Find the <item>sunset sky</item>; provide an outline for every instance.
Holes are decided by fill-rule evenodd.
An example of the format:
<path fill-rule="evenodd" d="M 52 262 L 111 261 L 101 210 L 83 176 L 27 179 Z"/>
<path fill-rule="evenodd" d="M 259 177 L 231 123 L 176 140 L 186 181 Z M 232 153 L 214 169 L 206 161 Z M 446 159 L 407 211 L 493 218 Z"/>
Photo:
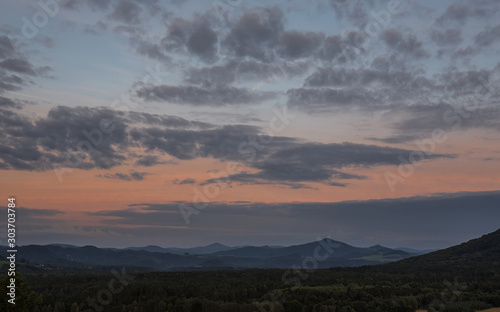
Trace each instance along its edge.
<path fill-rule="evenodd" d="M 2 1 L 0 15 L 0 187 L 5 207 L 9 196 L 17 197 L 17 233 L 19 245 L 60 243 L 117 247 L 153 245 L 187 247 L 219 242 L 228 245 L 288 245 L 309 242 L 326 237 L 358 246 L 379 245 L 425 249 L 444 248 L 496 230 L 500 223 L 500 44 L 500 2 L 493 0 L 457 1 L 375 0 L 283 0 L 279 1 L 207 0 L 51 0 L 31 1 Z M 6 233 L 6 212 L 0 215 L 0 229 Z"/>

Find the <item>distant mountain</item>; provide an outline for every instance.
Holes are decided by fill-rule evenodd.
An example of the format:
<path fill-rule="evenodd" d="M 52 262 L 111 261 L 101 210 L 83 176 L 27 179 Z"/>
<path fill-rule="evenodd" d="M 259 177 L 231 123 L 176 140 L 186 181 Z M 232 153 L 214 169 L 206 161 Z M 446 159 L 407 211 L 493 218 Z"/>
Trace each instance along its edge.
<path fill-rule="evenodd" d="M 191 254 L 196 254 L 200 255 L 205 254 L 209 254 L 221 251 L 232 250 L 238 247 L 231 247 L 218 243 L 214 243 L 209 245 L 205 246 L 189 248 L 177 248 L 173 247 L 165 248 L 153 245 L 148 246 L 144 247 L 131 247 L 125 248 L 131 250 L 143 250 L 151 252 L 157 252 L 166 253 L 179 254 L 179 255 L 188 253 Z"/>
<path fill-rule="evenodd" d="M 202 247 L 188 248 L 164 248 L 157 246 L 135 247 L 123 249 L 99 248 L 92 246 L 77 247 L 57 244 L 44 246 L 32 245 L 18 247 L 17 259 L 28 259 L 30 263 L 72 267 L 87 266 L 127 266 L 142 267 L 157 270 L 176 270 L 250 268 L 289 268 L 293 266 L 299 266 L 312 259 L 316 259 L 319 268 L 346 266 L 358 266 L 390 262 L 410 257 L 409 253 L 380 246 L 374 246 L 367 248 L 360 248 L 329 239 L 325 239 L 320 241 L 304 244 L 285 247 L 277 247 L 263 246 L 229 247 L 217 243 Z M 0 255 L 6 255 L 4 249 Z"/>
<path fill-rule="evenodd" d="M 294 256 L 299 257 L 314 257 L 319 247 L 321 257 L 325 253 L 327 249 L 330 249 L 331 253 L 327 260 L 321 261 L 320 267 L 345 266 L 357 265 L 361 261 L 365 261 L 371 264 L 389 262 L 406 258 L 411 256 L 409 253 L 384 247 L 378 245 L 367 248 L 354 247 L 344 243 L 329 239 L 323 239 L 321 241 L 286 247 L 275 248 L 267 246 L 257 247 L 246 247 L 219 252 L 213 255 L 224 256 L 253 257 L 260 258 L 274 258 L 279 259 L 286 256 L 289 259 Z"/>
<path fill-rule="evenodd" d="M 56 246 L 66 248 L 77 248 L 78 246 L 67 244 L 61 244 L 53 243 L 55 244 L 50 244 L 47 246 Z"/>

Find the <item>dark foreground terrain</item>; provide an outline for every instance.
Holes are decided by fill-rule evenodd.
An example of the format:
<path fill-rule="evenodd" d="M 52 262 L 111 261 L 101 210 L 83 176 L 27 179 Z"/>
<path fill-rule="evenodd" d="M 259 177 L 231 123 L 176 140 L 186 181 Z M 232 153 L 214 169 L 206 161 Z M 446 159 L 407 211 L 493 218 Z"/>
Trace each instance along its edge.
<path fill-rule="evenodd" d="M 322 257 L 304 259 L 303 264 L 293 269 L 262 269 L 173 272 L 148 272 L 141 268 L 120 267 L 67 268 L 54 266 L 39 267 L 32 264 L 21 265 L 20 270 L 24 281 L 17 290 L 17 302 L 15 310 L 7 305 L 5 296 L 0 311 L 143 311 L 147 312 L 162 311 L 280 311 L 292 312 L 311 311 L 385 311 L 414 311 L 420 308 L 432 311 L 474 311 L 500 306 L 500 229 L 493 233 L 454 247 L 384 265 L 349 268 L 315 269 Z M 6 281 L 3 277 L 1 288 L 6 289 Z"/>

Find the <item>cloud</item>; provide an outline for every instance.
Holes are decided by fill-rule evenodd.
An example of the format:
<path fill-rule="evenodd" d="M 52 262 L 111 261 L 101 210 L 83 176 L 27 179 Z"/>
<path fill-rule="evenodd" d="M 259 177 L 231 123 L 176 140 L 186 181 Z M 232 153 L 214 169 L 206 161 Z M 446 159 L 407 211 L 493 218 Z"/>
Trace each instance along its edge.
<path fill-rule="evenodd" d="M 456 46 L 462 42 L 463 40 L 462 34 L 460 29 L 451 28 L 444 31 L 434 30 L 431 33 L 430 38 L 437 44 L 441 46 L 449 45 Z"/>
<path fill-rule="evenodd" d="M 395 29 L 388 29 L 382 32 L 381 36 L 385 43 L 392 49 L 416 59 L 429 57 L 429 53 L 424 50 L 422 41 L 421 43 L 414 34 L 409 34 L 405 37 L 399 30 Z"/>
<path fill-rule="evenodd" d="M 340 109 L 347 110 L 361 107 L 370 108 L 370 107 L 375 108 L 380 107 L 383 103 L 383 99 L 381 95 L 376 93 L 369 89 L 352 87 L 353 88 L 342 88 L 338 89 L 324 88 L 303 88 L 291 89 L 287 91 L 288 100 L 287 105 L 291 108 L 296 108 L 302 111 L 313 113 L 331 112 Z"/>
<path fill-rule="evenodd" d="M 496 43 L 500 37 L 500 24 L 493 27 L 488 27 L 477 34 L 474 38 L 474 42 L 478 45 L 482 47 L 487 47 L 492 45 Z"/>
<path fill-rule="evenodd" d="M 4 98 L 0 98 L 1 107 L 9 109 L 0 109 L 0 133 L 4 139 L 0 145 L 0 163 L 3 169 L 32 170 L 38 170 L 42 171 L 57 167 L 77 167 L 81 169 L 88 169 L 97 168 L 108 169 L 126 163 L 131 156 L 136 155 L 138 164 L 149 165 L 160 162 L 152 156 L 137 155 L 129 150 L 136 144 L 129 140 L 129 132 L 133 127 L 142 123 L 148 123 L 161 127 L 179 129 L 206 129 L 214 126 L 203 122 L 189 121 L 179 117 L 154 115 L 150 114 L 133 112 L 127 113 L 104 108 L 74 107 L 74 108 L 59 106 L 51 109 L 48 113 L 47 117 L 34 120 L 11 110 L 16 104 L 11 100 Z"/>
<path fill-rule="evenodd" d="M 121 165 L 130 164 L 150 167 L 162 164 L 160 155 L 169 155 L 181 160 L 208 158 L 242 163 L 256 170 L 255 172 L 241 172 L 230 177 L 232 181 L 244 184 L 278 185 L 294 188 L 310 188 L 306 183 L 321 183 L 333 186 L 347 186 L 346 180 L 361 180 L 367 178 L 344 170 L 350 168 L 400 164 L 398 156 L 408 157 L 412 151 L 380 146 L 349 143 L 335 143 L 325 144 L 304 142 L 296 138 L 263 136 L 262 129 L 256 126 L 238 125 L 228 125 L 217 127 L 208 124 L 192 122 L 179 118 L 141 113 L 125 113 L 104 108 L 66 107 L 57 107 L 50 110 L 47 117 L 33 121 L 9 110 L 0 110 L 0 131 L 5 140 L 0 146 L 1 169 L 34 170 L 46 170 L 60 166 L 87 169 L 97 168 L 108 169 Z M 126 180 L 143 180 L 144 173 L 134 172 L 128 173 L 109 173 L 99 177 Z M 424 158 L 452 158 L 452 155 L 433 154 Z M 81 157 L 81 163 L 73 164 L 76 156 Z M 393 127 L 409 127 L 405 124 Z M 203 181 L 206 185 L 215 181 Z M 113 129 L 103 133 L 102 129 Z M 7 100 L 7 106 L 13 105 Z"/>
<path fill-rule="evenodd" d="M 229 86 L 216 86 L 209 88 L 185 85 L 174 86 L 166 85 L 158 86 L 144 86 L 136 92 L 138 96 L 147 100 L 156 100 L 170 102 L 178 104 L 187 104 L 197 106 L 222 106 L 244 104 L 251 104 L 258 103 L 273 97 L 272 93 L 266 92 L 255 92 L 245 88 L 240 88 Z"/>
<path fill-rule="evenodd" d="M 140 14 L 142 10 L 136 3 L 128 0 L 119 0 L 114 10 L 109 16 L 110 19 L 118 21 L 125 23 L 131 23 L 136 24 L 140 22 Z"/>
<path fill-rule="evenodd" d="M 13 41 L 8 37 L 4 35 L 5 36 L 0 36 L 0 59 L 4 59 L 15 56 L 17 52 Z"/>
<path fill-rule="evenodd" d="M 500 111 L 496 108 L 478 108 L 474 109 L 458 108 L 449 105 L 443 104 L 438 106 L 416 106 L 407 108 L 387 115 L 387 119 L 393 119 L 396 115 L 400 114 L 398 121 L 390 124 L 396 134 L 379 140 L 380 141 L 390 143 L 402 143 L 419 139 L 432 138 L 432 132 L 438 130 L 446 133 L 454 131 L 462 131 L 470 129 L 491 129 L 500 131 Z"/>
<path fill-rule="evenodd" d="M 245 172 L 229 176 L 225 179 L 211 179 L 204 182 L 205 184 L 214 183 L 228 183 L 237 182 L 245 184 L 262 184 L 266 182 L 270 182 L 278 184 L 282 183 L 313 182 L 342 187 L 347 186 L 346 182 L 341 182 L 337 180 L 362 180 L 367 177 L 340 171 L 344 168 L 349 169 L 364 167 L 365 168 L 383 165 L 399 165 L 401 156 L 407 160 L 413 151 L 380 146 L 349 143 L 332 143 L 328 144 L 310 143 L 296 143 L 273 152 L 263 159 L 248 165 L 260 171 L 253 173 Z M 453 158 L 453 155 L 434 154 L 434 155 L 422 155 L 423 158 Z M 289 184 L 293 188 L 300 188 L 305 186 Z"/>
<path fill-rule="evenodd" d="M 33 120 L 12 110 L 16 104 L 7 99 L 2 98 L 0 111 L 0 134 L 4 138 L 0 146 L 0 165 L 2 169 L 35 170 L 43 171 L 59 167 L 76 167 L 82 169 L 102 168 L 107 169 L 133 161 L 136 165 L 151 166 L 161 163 L 157 157 L 151 154 L 152 150 L 173 156 L 179 159 L 192 159 L 202 157 L 212 157 L 218 159 L 243 159 L 237 149 L 239 145 L 260 134 L 261 129 L 257 127 L 238 125 L 217 127 L 207 123 L 195 121 L 189 121 L 179 117 L 157 115 L 144 113 L 115 111 L 107 108 L 71 107 L 59 106 L 51 109 L 46 117 Z M 279 147 L 281 143 L 292 142 L 293 138 L 277 138 L 275 147 Z"/>
<path fill-rule="evenodd" d="M 214 59 L 217 51 L 217 44 L 218 40 L 217 33 L 208 26 L 199 25 L 187 39 L 186 44 L 187 50 L 193 54 L 197 55 L 201 58 L 209 61 Z"/>
<path fill-rule="evenodd" d="M 164 129 L 153 127 L 149 128 L 135 129 L 131 130 L 131 139 L 136 142 L 140 143 L 148 151 L 158 151 L 166 153 L 182 160 L 192 159 L 202 157 L 211 157 L 226 160 L 239 160 L 244 159 L 238 151 L 238 146 L 242 143 L 248 141 L 249 137 L 254 137 L 261 132 L 258 127 L 238 125 L 232 126 L 227 125 L 220 128 L 207 130 L 195 131 L 188 130 Z"/>
<path fill-rule="evenodd" d="M 473 2 L 465 1 L 451 4 L 446 10 L 440 17 L 435 20 L 438 25 L 448 24 L 463 25 L 470 19 L 477 18 L 484 19 L 492 16 L 496 14 L 499 9 L 499 5 L 497 1 L 491 0 L 481 0 Z"/>
<path fill-rule="evenodd" d="M 252 60 L 243 60 L 239 61 L 234 59 L 220 65 L 208 67 L 191 68 L 185 72 L 185 81 L 190 84 L 201 85 L 207 88 L 215 86 L 222 86 L 231 84 L 235 82 L 239 82 L 260 81 L 274 77 L 279 78 L 289 78 L 299 76 L 305 73 L 309 66 L 307 62 L 286 62 L 274 64 L 270 64 Z"/>
<path fill-rule="evenodd" d="M 324 39 L 324 35 L 322 33 L 314 32 L 307 32 L 289 31 L 282 34 L 279 40 L 279 46 L 277 50 L 278 54 L 284 58 L 293 59 L 301 58 L 305 57 L 309 57 L 315 53 Z"/>
<path fill-rule="evenodd" d="M 15 59 L 9 58 L 0 62 L 0 68 L 9 71 L 21 74 L 27 74 L 25 75 L 35 76 L 37 75 L 31 63 L 26 60 L 20 59 Z"/>
<path fill-rule="evenodd" d="M 250 57 L 257 60 L 268 62 L 274 60 L 274 48 L 278 45 L 278 41 L 284 30 L 284 13 L 279 7 L 275 6 L 257 10 L 245 10 L 244 14 L 238 19 L 231 22 L 231 29 L 228 35 L 223 42 L 223 47 L 227 50 L 227 54 L 238 57 Z"/>
<path fill-rule="evenodd" d="M 155 60 L 164 62 L 169 63 L 171 62 L 171 58 L 164 53 L 162 47 L 158 44 L 132 38 L 130 41 L 133 43 L 136 42 L 137 47 L 136 48 L 136 52 L 140 55 L 148 57 Z"/>
<path fill-rule="evenodd" d="M 35 83 L 31 79 L 38 76 L 45 77 L 52 69 L 48 66 L 35 67 L 20 50 L 16 48 L 15 41 L 4 35 L 0 37 L 0 93 L 7 91 L 14 91 Z"/>
<path fill-rule="evenodd" d="M 15 108 L 19 109 L 23 106 L 9 98 L 3 97 L 0 96 L 0 109 L 4 109 L 6 108 L 10 109 Z"/>
<path fill-rule="evenodd" d="M 361 1 L 335 0 L 329 0 L 330 5 L 334 10 L 338 19 L 345 19 L 352 23 L 356 25 L 360 25 L 365 24 L 370 17 L 368 10 L 369 9 L 373 8 L 377 1 L 373 0 Z"/>
<path fill-rule="evenodd" d="M 101 178 L 113 179 L 117 179 L 125 181 L 141 181 L 145 178 L 143 177 L 149 173 L 144 172 L 140 172 L 132 171 L 128 174 L 124 173 L 107 173 L 103 175 L 101 174 L 96 175 L 96 177 Z"/>
<path fill-rule="evenodd" d="M 147 155 L 140 158 L 135 162 L 135 166 L 139 166 L 150 167 L 161 164 L 164 164 L 165 162 L 160 161 L 158 156 L 151 155 Z"/>
<path fill-rule="evenodd" d="M 162 47 L 171 52 L 187 52 L 198 57 L 202 60 L 208 62 L 212 62 L 217 60 L 217 57 L 219 38 L 218 32 L 214 29 L 217 23 L 217 20 L 213 14 L 208 12 L 202 15 L 197 15 L 191 20 L 179 17 L 174 18 L 168 25 L 167 35 L 161 40 Z"/>
<path fill-rule="evenodd" d="M 191 178 L 186 178 L 188 179 L 180 180 L 176 179 L 171 182 L 174 184 L 180 185 L 191 184 L 195 184 L 196 182 L 196 180 Z"/>
<path fill-rule="evenodd" d="M 406 107 L 439 107 L 445 104 L 457 108 L 470 105 L 474 102 L 480 101 L 482 106 L 493 107 L 500 99 L 500 94 L 495 86 L 500 82 L 500 65 L 489 69 L 473 70 L 458 70 L 455 66 L 431 76 L 427 75 L 422 71 L 405 65 L 400 66 L 399 59 L 377 57 L 372 62 L 371 67 L 319 67 L 305 79 L 303 87 L 287 90 L 287 105 L 291 108 L 297 109 L 312 114 L 355 110 L 369 112 L 377 110 L 403 111 Z"/>

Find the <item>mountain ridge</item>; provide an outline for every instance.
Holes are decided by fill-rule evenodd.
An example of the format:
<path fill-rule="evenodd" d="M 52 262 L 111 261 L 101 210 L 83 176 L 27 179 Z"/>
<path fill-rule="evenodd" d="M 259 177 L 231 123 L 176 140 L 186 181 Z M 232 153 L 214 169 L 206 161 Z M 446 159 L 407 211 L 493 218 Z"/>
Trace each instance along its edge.
<path fill-rule="evenodd" d="M 231 247 L 218 243 L 211 244 L 206 246 L 189 248 L 164 248 L 153 245 L 142 247 L 130 247 L 122 249 L 110 248 L 100 248 L 90 245 L 79 247 L 61 244 L 19 246 L 17 257 L 26 259 L 33 263 L 67 266 L 133 266 L 165 271 L 172 270 L 183 270 L 208 268 L 212 269 L 218 267 L 238 269 L 251 268 L 288 268 L 293 265 L 300 266 L 307 257 L 315 257 L 317 250 L 328 246 L 332 252 L 326 258 L 319 261 L 318 267 L 324 268 L 344 266 L 357 266 L 378 264 L 411 257 L 413 254 L 380 246 L 376 247 L 355 247 L 345 243 L 326 238 L 319 241 L 283 247 L 279 246 L 271 247 L 267 245 L 263 246 L 253 246 Z M 6 256 L 5 249 L 1 254 Z M 326 251 L 321 251 L 322 256 Z"/>

